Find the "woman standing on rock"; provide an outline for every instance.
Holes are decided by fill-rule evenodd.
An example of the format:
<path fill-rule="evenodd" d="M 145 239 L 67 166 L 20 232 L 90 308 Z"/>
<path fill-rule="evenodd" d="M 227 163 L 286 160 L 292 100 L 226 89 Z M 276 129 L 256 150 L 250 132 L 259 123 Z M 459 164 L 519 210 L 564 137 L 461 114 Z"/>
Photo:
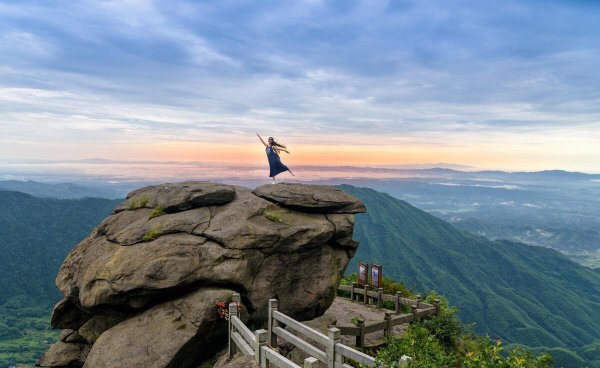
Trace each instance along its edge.
<path fill-rule="evenodd" d="M 266 148 L 266 152 L 270 168 L 270 173 L 269 175 L 272 179 L 272 183 L 275 184 L 275 176 L 285 171 L 289 171 L 292 176 L 294 176 L 293 172 L 285 165 L 281 161 L 279 154 L 280 150 L 289 154 L 289 151 L 287 151 L 286 146 L 276 142 L 273 137 L 268 137 L 268 143 L 266 143 L 258 133 L 256 133 L 260 140 Z"/>

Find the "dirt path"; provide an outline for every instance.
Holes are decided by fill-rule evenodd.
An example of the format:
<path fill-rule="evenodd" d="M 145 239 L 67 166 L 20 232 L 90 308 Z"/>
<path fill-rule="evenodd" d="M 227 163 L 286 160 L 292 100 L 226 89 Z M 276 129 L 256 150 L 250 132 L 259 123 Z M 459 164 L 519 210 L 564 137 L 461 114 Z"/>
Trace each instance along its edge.
<path fill-rule="evenodd" d="M 353 320 L 360 318 L 364 319 L 366 324 L 383 321 L 386 309 L 378 309 L 374 306 L 353 302 L 348 299 L 337 297 L 324 315 L 313 320 L 304 322 L 303 323 L 324 333 L 327 334 L 327 329 L 331 326 L 355 326 Z M 365 345 L 380 344 L 384 337 L 382 331 L 369 334 L 365 336 Z M 342 343 L 351 346 L 355 344 L 355 337 L 351 336 L 342 336 Z M 406 328 L 406 324 L 393 327 L 392 335 L 399 335 L 403 333 Z"/>

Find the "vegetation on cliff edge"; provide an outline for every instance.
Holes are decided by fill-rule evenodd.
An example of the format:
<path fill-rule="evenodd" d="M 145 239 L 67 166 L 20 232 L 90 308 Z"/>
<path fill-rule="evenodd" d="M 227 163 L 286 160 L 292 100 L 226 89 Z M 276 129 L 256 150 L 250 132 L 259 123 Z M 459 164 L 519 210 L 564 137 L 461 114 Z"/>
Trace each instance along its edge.
<path fill-rule="evenodd" d="M 386 340 L 386 344 L 376 352 L 376 359 L 390 368 L 399 367 L 399 361 L 402 356 L 407 356 L 411 358 L 407 368 L 509 368 L 548 368 L 553 366 L 553 360 L 550 354 L 544 352 L 534 353 L 521 347 L 505 348 L 500 340 L 493 341 L 489 336 L 482 337 L 473 332 L 470 325 L 464 325 L 457 316 L 458 308 L 449 306 L 447 299 L 434 292 L 430 292 L 423 300 L 427 303 L 433 303 L 434 298 L 440 300 L 440 313 L 436 316 L 418 321 L 409 325 L 405 333 L 400 337 L 391 337 Z M 398 290 L 403 297 L 415 299 L 416 294 L 402 283 L 385 276 L 383 282 L 384 293 L 393 294 Z M 341 284 L 350 285 L 357 280 L 357 273 L 351 273 L 343 278 Z"/>

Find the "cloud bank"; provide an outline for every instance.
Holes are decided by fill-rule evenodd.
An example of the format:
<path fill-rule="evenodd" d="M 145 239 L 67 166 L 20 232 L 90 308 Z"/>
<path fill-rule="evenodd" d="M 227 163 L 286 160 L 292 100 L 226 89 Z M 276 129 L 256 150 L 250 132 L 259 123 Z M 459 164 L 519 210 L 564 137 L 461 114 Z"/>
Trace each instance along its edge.
<path fill-rule="evenodd" d="M 493 166 L 507 160 L 530 155 L 529 165 L 589 169 L 600 160 L 600 75 L 596 70 L 600 59 L 600 3 L 592 1 L 509 1 L 499 2 L 379 1 L 221 1 L 217 2 L 132 0 L 128 1 L 5 1 L 0 4 L 0 124 L 2 130 L 0 156 L 6 158 L 70 158 L 130 156 L 172 159 L 156 146 L 225 143 L 232 146 L 255 144 L 254 131 L 284 138 L 297 146 L 355 146 L 373 153 L 384 146 L 387 164 L 406 161 L 408 152 L 418 161 L 428 151 L 439 153 L 427 159 L 448 161 L 447 152 L 463 152 L 450 159 L 462 159 L 466 163 Z"/>

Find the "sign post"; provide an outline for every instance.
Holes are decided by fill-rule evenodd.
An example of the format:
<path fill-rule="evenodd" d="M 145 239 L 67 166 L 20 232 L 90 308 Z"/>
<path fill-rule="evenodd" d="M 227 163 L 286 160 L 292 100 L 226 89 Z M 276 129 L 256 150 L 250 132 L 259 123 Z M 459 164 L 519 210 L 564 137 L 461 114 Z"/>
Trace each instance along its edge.
<path fill-rule="evenodd" d="M 368 272 L 369 267 L 367 263 L 361 262 L 359 262 L 358 282 L 359 286 L 364 286 L 368 284 Z"/>
<path fill-rule="evenodd" d="M 375 289 L 383 287 L 382 284 L 382 267 L 381 265 L 371 264 L 371 277 L 370 284 L 372 289 Z"/>

